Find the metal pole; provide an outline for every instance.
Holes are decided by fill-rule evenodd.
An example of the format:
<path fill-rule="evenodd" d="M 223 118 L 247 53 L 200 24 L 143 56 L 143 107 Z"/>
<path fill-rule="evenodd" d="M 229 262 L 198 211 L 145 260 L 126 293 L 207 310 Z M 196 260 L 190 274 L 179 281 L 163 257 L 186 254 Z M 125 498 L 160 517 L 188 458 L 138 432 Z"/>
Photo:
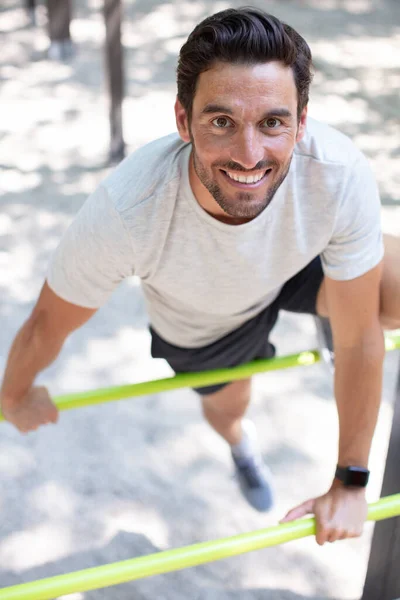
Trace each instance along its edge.
<path fill-rule="evenodd" d="M 394 600 L 400 597 L 400 516 L 388 523 L 383 521 L 375 526 L 371 548 L 367 573 L 363 592 L 362 600 Z M 390 494 L 400 490 L 400 359 L 399 365 L 393 419 L 390 439 L 381 494 Z"/>
<path fill-rule="evenodd" d="M 104 0 L 104 12 L 106 35 L 106 44 L 105 53 L 107 80 L 110 98 L 110 146 L 109 157 L 112 162 L 120 161 L 124 157 L 125 151 L 125 143 L 123 138 L 122 109 L 124 90 L 123 50 L 121 40 L 122 5 L 120 0 Z"/>

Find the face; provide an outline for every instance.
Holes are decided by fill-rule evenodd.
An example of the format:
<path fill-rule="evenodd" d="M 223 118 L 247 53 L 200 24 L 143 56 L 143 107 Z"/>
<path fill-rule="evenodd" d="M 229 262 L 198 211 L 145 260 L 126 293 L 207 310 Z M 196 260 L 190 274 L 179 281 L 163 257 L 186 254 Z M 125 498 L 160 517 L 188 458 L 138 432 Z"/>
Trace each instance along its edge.
<path fill-rule="evenodd" d="M 177 101 L 175 107 L 178 130 L 183 140 L 192 142 L 193 149 L 191 158 L 190 179 L 194 194 L 203 208 L 218 218 L 234 222 L 242 222 L 258 216 L 271 201 L 288 172 L 295 144 L 303 137 L 306 120 L 306 108 L 302 113 L 300 123 L 297 118 L 297 92 L 291 68 L 279 62 L 268 62 L 249 66 L 221 63 L 199 75 L 190 124 L 181 104 Z"/>

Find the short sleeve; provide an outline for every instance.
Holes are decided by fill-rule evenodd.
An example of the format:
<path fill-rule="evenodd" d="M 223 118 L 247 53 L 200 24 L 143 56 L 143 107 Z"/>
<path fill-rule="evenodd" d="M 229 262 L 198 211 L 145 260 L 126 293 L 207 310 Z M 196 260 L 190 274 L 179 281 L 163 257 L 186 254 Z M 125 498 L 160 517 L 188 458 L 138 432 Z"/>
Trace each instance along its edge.
<path fill-rule="evenodd" d="M 382 259 L 384 252 L 381 225 L 381 205 L 377 185 L 370 167 L 365 157 L 361 155 L 357 161 L 349 170 L 348 180 L 344 187 L 335 222 L 334 230 L 328 245 L 321 256 L 324 273 L 329 277 L 336 280 L 349 280 L 361 276 L 376 266 Z"/>
<path fill-rule="evenodd" d="M 89 308 L 98 308 L 103 305 L 119 283 L 134 272 L 131 240 L 120 215 L 110 199 L 106 189 L 101 184 L 94 193 L 88 198 L 67 230 L 53 256 L 47 274 L 48 285 L 59 296 L 70 303 Z"/>

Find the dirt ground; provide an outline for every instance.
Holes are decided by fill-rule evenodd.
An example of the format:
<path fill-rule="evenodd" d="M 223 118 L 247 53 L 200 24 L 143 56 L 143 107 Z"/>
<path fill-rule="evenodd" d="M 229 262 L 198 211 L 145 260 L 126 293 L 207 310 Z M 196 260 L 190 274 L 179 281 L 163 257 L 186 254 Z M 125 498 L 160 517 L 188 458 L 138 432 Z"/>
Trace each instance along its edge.
<path fill-rule="evenodd" d="M 336 458 L 337 427 L 331 380 L 322 365 L 258 376 L 254 385 L 254 399 L 250 412 L 258 428 L 264 456 L 275 476 L 278 502 L 273 512 L 262 516 L 247 506 L 237 490 L 226 445 L 203 422 L 195 393 L 184 390 L 63 413 L 59 424 L 22 437 L 7 424 L 0 425 L 0 587 L 6 586 L 270 526 L 295 504 L 326 491 Z M 102 0 L 76 2 L 72 32 L 77 52 L 72 61 L 61 64 L 46 60 L 45 11 L 39 5 L 37 29 L 29 28 L 20 0 L 3 0 L 0 10 L 1 51 L 0 172 L 1 205 L 0 218 L 0 374 L 15 332 L 29 313 L 41 287 L 51 252 L 87 195 L 109 171 L 105 161 L 108 145 L 107 98 L 104 80 Z M 395 0 L 285 0 L 252 2 L 290 23 L 310 42 L 316 68 L 309 113 L 348 133 L 371 160 L 381 191 L 384 231 L 400 234 L 399 162 L 400 6 Z M 361 596 L 372 530 L 369 524 L 362 538 L 319 548 L 312 538 L 167 575 L 71 596 L 75 600 L 240 600 L 354 600 Z M 127 79 L 124 124 L 129 151 L 174 129 L 175 66 L 178 49 L 196 22 L 214 11 L 246 2 L 127 0 L 124 4 L 124 39 Z M 146 315 L 140 287 L 135 279 L 120 286 L 106 306 L 68 340 L 59 358 L 38 380 L 57 394 L 150 379 L 171 374 L 167 364 L 150 358 Z M 398 357 L 393 351 L 386 359 L 383 402 L 371 459 L 372 476 L 368 500 L 378 500 L 388 438 Z M 312 318 L 282 315 L 273 337 L 281 355 L 317 345 Z"/>

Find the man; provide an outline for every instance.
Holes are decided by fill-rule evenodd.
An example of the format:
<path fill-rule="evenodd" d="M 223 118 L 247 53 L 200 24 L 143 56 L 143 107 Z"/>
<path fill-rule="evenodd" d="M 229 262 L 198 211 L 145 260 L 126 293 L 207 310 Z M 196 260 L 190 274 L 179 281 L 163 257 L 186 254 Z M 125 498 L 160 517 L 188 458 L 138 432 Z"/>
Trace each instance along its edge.
<path fill-rule="evenodd" d="M 328 492 L 290 511 L 284 520 L 293 520 L 310 512 L 316 515 L 318 544 L 360 535 L 367 511 L 365 496 L 370 448 L 380 403 L 384 349 L 382 325 L 395 328 L 400 326 L 400 276 L 396 258 L 399 254 L 398 239 L 385 239 L 385 257 L 380 225 L 380 204 L 376 185 L 365 158 L 344 135 L 307 117 L 308 92 L 311 79 L 311 53 L 305 41 L 292 28 L 254 8 L 222 11 L 199 24 L 181 49 L 178 67 L 178 93 L 175 109 L 179 137 L 175 134 L 146 145 L 124 161 L 90 197 L 67 232 L 55 254 L 35 309 L 13 342 L 1 391 L 2 414 L 23 433 L 57 420 L 57 412 L 45 388 L 34 388 L 34 377 L 55 359 L 68 335 L 91 317 L 122 279 L 134 274 L 141 278 L 151 325 L 153 357 L 164 357 L 176 372 L 229 367 L 275 353 L 268 339 L 281 309 L 329 317 L 335 348 L 335 390 L 340 426 L 338 468 Z M 250 379 L 198 390 L 207 421 L 229 444 L 242 491 L 251 505 L 265 511 L 273 504 L 269 470 L 262 464 L 253 426 L 243 419 L 250 400 Z"/>

